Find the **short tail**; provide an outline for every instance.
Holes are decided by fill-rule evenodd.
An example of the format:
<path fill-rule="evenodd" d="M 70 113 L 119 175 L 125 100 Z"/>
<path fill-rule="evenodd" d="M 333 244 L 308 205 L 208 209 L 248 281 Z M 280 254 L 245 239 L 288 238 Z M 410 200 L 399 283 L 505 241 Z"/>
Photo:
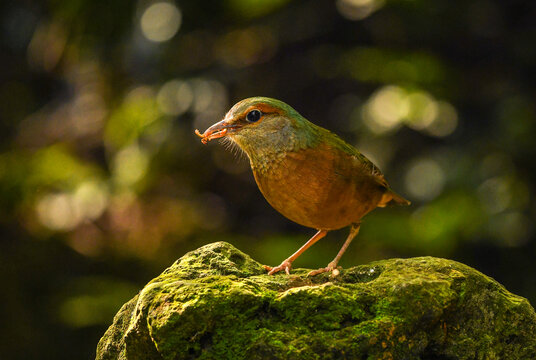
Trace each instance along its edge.
<path fill-rule="evenodd" d="M 411 204 L 411 202 L 391 190 L 388 190 L 388 191 L 384 193 L 378 205 L 378 207 L 392 206 L 399 205 L 406 206 Z"/>

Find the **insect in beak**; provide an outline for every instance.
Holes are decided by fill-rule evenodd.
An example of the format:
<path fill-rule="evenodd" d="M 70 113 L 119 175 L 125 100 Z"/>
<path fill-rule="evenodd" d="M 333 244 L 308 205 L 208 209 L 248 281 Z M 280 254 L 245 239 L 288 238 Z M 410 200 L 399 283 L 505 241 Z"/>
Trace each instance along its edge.
<path fill-rule="evenodd" d="M 223 120 L 215 124 L 210 127 L 203 133 L 196 129 L 195 134 L 200 137 L 203 144 L 207 144 L 211 140 L 219 138 L 224 137 L 228 134 L 230 130 L 238 129 L 240 127 L 236 125 L 231 125 L 224 120 Z"/>

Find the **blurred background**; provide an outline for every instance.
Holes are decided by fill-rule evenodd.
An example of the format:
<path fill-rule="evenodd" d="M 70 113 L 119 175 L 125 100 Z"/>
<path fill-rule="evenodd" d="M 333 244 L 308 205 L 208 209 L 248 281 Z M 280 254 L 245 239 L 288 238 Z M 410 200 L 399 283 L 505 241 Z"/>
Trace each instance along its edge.
<path fill-rule="evenodd" d="M 98 341 L 122 304 L 184 253 L 214 241 L 226 240 L 264 264 L 277 265 L 315 232 L 288 221 L 269 206 L 256 187 L 247 160 L 213 141 L 204 147 L 192 131 L 206 129 L 240 99 L 261 94 L 286 101 L 308 119 L 335 132 L 362 151 L 382 169 L 393 188 L 414 202 L 411 207 L 379 209 L 365 217 L 361 232 L 341 261 L 344 267 L 392 257 L 436 256 L 459 260 L 497 279 L 511 291 L 536 303 L 536 247 L 534 189 L 536 178 L 536 3 L 526 1 L 372 0 L 300 1 L 278 0 L 174 1 L 91 0 L 49 1 L 11 0 L 0 4 L 0 319 L 1 359 L 91 359 Z M 331 233 L 296 261 L 295 266 L 314 268 L 327 265 L 343 243 L 347 229 Z"/>

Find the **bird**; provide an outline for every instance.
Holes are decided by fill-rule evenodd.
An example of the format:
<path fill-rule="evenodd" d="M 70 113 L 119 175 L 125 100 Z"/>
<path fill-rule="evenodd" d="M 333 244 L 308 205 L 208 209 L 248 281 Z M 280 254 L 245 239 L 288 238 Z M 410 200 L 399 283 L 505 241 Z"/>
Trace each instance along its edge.
<path fill-rule="evenodd" d="M 257 185 L 267 202 L 280 213 L 290 220 L 303 226 L 315 229 L 316 233 L 301 247 L 278 266 L 264 266 L 270 276 L 282 270 L 288 275 L 295 260 L 312 245 L 322 238 L 330 231 L 350 226 L 350 231 L 340 251 L 327 266 L 309 272 L 308 277 L 331 271 L 331 277 L 340 274 L 338 263 L 347 248 L 358 233 L 363 216 L 375 208 L 390 205 L 407 205 L 411 203 L 391 189 L 380 169 L 355 148 L 330 131 L 312 123 L 283 101 L 267 97 L 250 97 L 236 103 L 226 114 L 222 120 L 211 126 L 203 133 L 196 129 L 195 134 L 200 137 L 203 144 L 218 138 L 228 138 L 246 153 Z"/>

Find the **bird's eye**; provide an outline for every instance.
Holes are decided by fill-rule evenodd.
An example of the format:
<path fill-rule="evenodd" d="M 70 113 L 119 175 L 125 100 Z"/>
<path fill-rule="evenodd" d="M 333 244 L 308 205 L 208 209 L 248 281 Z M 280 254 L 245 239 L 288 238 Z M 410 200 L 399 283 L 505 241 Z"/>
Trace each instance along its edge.
<path fill-rule="evenodd" d="M 247 121 L 251 122 L 255 122 L 259 120 L 260 119 L 262 114 L 261 113 L 259 110 L 251 110 L 246 116 Z"/>

